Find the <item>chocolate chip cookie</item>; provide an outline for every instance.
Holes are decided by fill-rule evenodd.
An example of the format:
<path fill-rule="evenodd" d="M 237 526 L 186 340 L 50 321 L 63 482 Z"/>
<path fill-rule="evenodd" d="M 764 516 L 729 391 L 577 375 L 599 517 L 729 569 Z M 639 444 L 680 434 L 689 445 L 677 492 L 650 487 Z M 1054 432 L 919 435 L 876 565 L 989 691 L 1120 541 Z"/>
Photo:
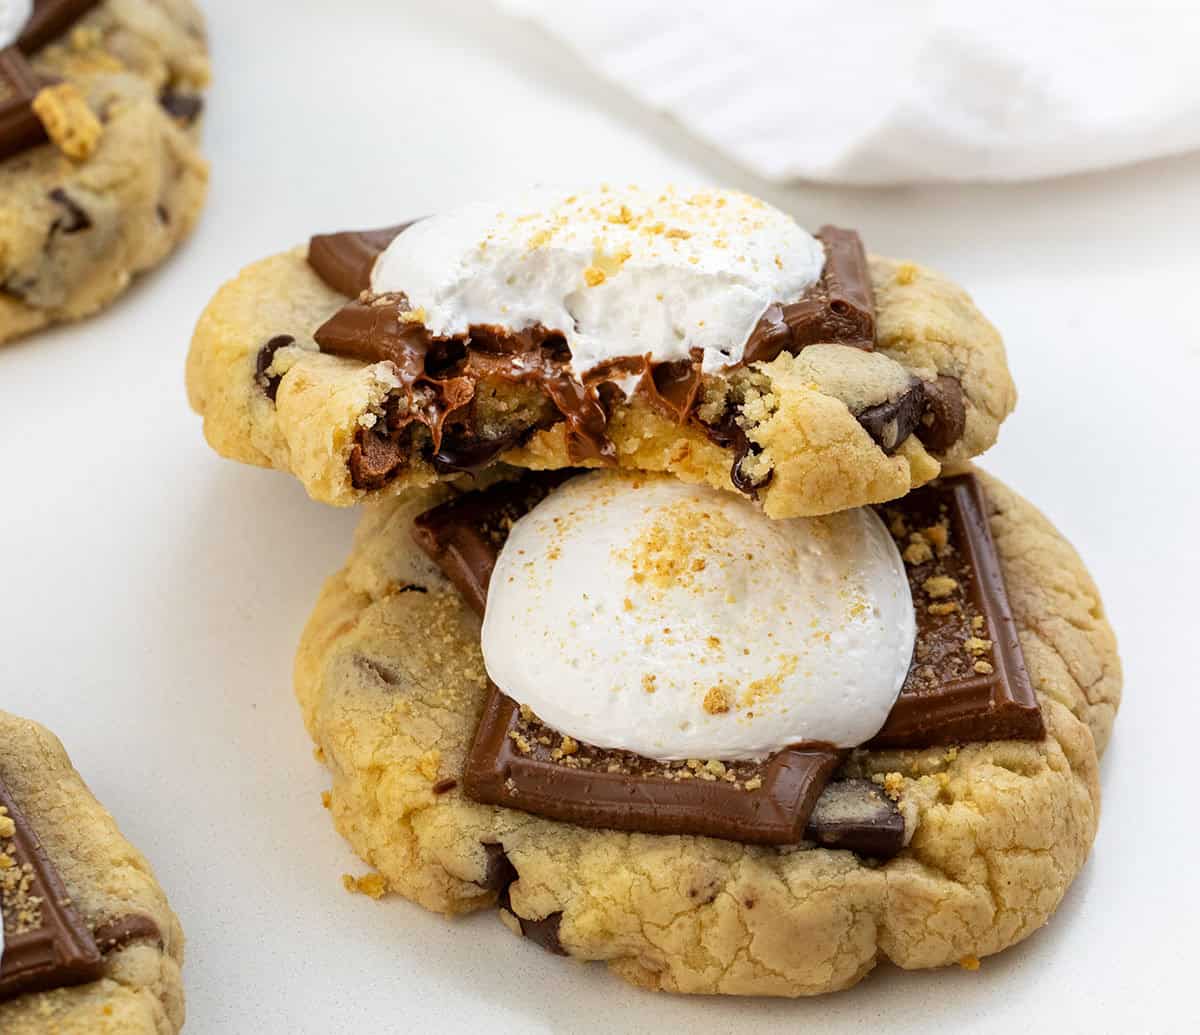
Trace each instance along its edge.
<path fill-rule="evenodd" d="M 1048 919 L 1088 856 L 1099 814 L 1098 756 L 1108 741 L 1120 696 L 1120 664 L 1098 592 L 1073 549 L 1031 505 L 994 479 L 968 468 L 884 506 L 863 522 L 890 535 L 916 618 L 915 646 L 891 713 L 873 738 L 855 748 L 828 724 L 815 740 L 764 758 L 648 757 L 585 742 L 508 697 L 539 671 L 495 664 L 507 655 L 487 635 L 490 578 L 531 579 L 533 598 L 557 578 L 552 563 L 572 564 L 573 530 L 605 504 L 601 495 L 576 510 L 545 508 L 557 493 L 598 491 L 574 478 L 525 475 L 466 495 L 443 483 L 366 508 L 348 563 L 326 586 L 304 634 L 296 662 L 296 690 L 306 723 L 333 778 L 326 803 L 338 828 L 375 872 L 347 884 L 372 895 L 393 891 L 444 914 L 496 907 L 509 928 L 557 953 L 601 961 L 638 986 L 677 992 L 798 996 L 849 988 L 884 958 L 906 968 L 969 965 L 1028 936 Z M 615 629 L 737 557 L 721 543 L 748 543 L 744 529 L 683 552 L 652 530 L 628 545 L 629 608 L 595 599 L 595 583 L 578 589 L 579 603 L 604 612 Z M 802 661 L 755 685 L 696 698 L 691 720 L 744 724 L 791 692 L 787 683 L 848 630 L 869 629 L 878 599 L 847 593 L 836 624 L 813 627 Z M 716 644 L 690 638 L 680 655 L 656 620 L 651 632 L 680 667 L 716 666 L 721 652 L 750 656 L 760 644 L 747 636 Z M 672 692 L 670 666 L 648 685 L 596 686 L 589 729 L 603 731 L 609 693 L 640 709 Z M 827 541 L 834 563 L 845 556 L 836 517 L 811 526 L 810 568 Z M 878 554 L 867 589 L 893 586 L 888 549 Z M 559 651 L 586 659 L 589 642 L 568 632 Z M 696 512 L 720 532 L 724 513 L 708 498 Z M 540 618 L 522 641 L 522 651 L 539 659 Z M 544 692 L 583 702 L 574 686 L 557 683 Z M 530 546 L 539 513 L 546 540 L 537 556 Z M 725 744 L 743 744 L 741 727 L 730 726 Z M 681 516 L 691 544 L 705 539 Z M 574 614 L 552 616 L 569 631 Z M 606 546 L 590 556 L 613 564 Z"/>
<path fill-rule="evenodd" d="M 7 1035 L 87 1035 L 178 1032 L 185 1020 L 181 976 L 184 934 L 145 858 L 123 838 L 112 817 L 92 796 L 55 737 L 37 724 L 0 711 L 0 1008 L 0 1030 Z"/>
<path fill-rule="evenodd" d="M 107 305 L 125 290 L 134 276 L 158 264 L 187 236 L 197 221 L 207 188 L 207 166 L 199 152 L 199 125 L 209 70 L 203 20 L 191 0 L 36 0 L 27 19 L 17 17 L 0 44 L 0 344 L 51 324 L 85 317 Z"/>
<path fill-rule="evenodd" d="M 756 498 L 772 518 L 819 514 L 894 498 L 990 446 L 1016 400 L 1000 337 L 959 287 L 915 264 L 868 256 L 856 233 L 828 226 L 811 235 L 765 203 L 736 192 L 629 189 L 541 193 L 368 232 L 316 235 L 308 245 L 252 265 L 220 290 L 198 322 L 188 362 L 188 392 L 210 443 L 221 455 L 294 473 L 317 500 L 344 505 L 454 480 L 501 462 L 533 469 L 613 467 L 660 473 Z"/>

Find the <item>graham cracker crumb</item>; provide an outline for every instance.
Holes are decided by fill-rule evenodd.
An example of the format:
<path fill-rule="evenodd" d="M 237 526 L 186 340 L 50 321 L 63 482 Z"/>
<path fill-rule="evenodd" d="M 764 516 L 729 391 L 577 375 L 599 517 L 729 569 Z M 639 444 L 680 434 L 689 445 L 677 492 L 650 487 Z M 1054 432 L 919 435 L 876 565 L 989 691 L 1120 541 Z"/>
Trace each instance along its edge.
<path fill-rule="evenodd" d="M 981 964 L 979 958 L 973 955 L 969 955 L 961 958 L 958 962 L 960 967 L 965 970 L 972 971 L 979 971 Z"/>
<path fill-rule="evenodd" d="M 896 268 L 895 275 L 895 281 L 898 285 L 905 286 L 912 284 L 916 280 L 919 271 L 917 266 L 911 263 L 906 262 L 901 264 Z"/>
<path fill-rule="evenodd" d="M 922 584 L 922 588 L 928 596 L 934 599 L 941 599 L 950 596 L 958 586 L 958 582 L 949 576 L 937 575 L 926 579 Z"/>
<path fill-rule="evenodd" d="M 653 674 L 645 674 L 642 678 L 642 688 L 646 693 L 651 694 L 656 693 L 656 676 Z"/>
<path fill-rule="evenodd" d="M 327 790 L 321 791 L 321 801 L 322 805 L 326 810 L 331 808 L 332 799 L 331 792 Z"/>
<path fill-rule="evenodd" d="M 894 771 L 886 774 L 883 779 L 883 787 L 886 794 L 894 801 L 899 801 L 903 791 L 904 783 L 904 776 L 899 772 Z"/>
<path fill-rule="evenodd" d="M 994 672 L 994 668 L 991 663 L 983 660 L 979 660 L 974 663 L 974 671 L 980 674 L 991 674 Z"/>
<path fill-rule="evenodd" d="M 33 110 L 43 125 L 47 134 L 62 153 L 75 160 L 85 160 L 95 153 L 102 131 L 102 124 L 88 106 L 81 92 L 73 83 L 64 82 L 41 89 L 32 102 Z"/>
<path fill-rule="evenodd" d="M 704 698 L 703 703 L 704 710 L 708 713 L 714 715 L 727 713 L 730 709 L 729 697 L 725 689 L 720 686 L 714 686 L 709 689 Z"/>
<path fill-rule="evenodd" d="M 932 559 L 933 553 L 929 544 L 920 533 L 912 533 L 909 545 L 904 549 L 902 556 L 905 562 L 914 566 L 924 563 Z"/>
<path fill-rule="evenodd" d="M 929 605 L 927 609 L 928 613 L 935 615 L 944 616 L 954 613 L 959 610 L 959 606 L 957 602 L 944 602 Z"/>

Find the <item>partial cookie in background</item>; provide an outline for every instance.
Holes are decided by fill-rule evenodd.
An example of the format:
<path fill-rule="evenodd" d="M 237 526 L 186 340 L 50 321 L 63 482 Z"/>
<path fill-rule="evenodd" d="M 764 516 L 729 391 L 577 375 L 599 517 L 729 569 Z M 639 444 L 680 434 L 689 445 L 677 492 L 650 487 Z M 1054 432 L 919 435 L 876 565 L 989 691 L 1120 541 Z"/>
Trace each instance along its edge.
<path fill-rule="evenodd" d="M 687 835 L 631 833 L 589 828 L 473 801 L 464 793 L 477 723 L 489 700 L 477 618 L 466 596 L 413 544 L 414 519 L 454 491 L 443 485 L 366 509 L 346 568 L 328 581 L 305 632 L 296 661 L 296 688 L 305 721 L 333 778 L 327 803 L 337 827 L 376 872 L 347 884 L 373 896 L 390 890 L 446 915 L 499 906 L 507 926 L 557 953 L 607 962 L 619 975 L 644 987 L 678 992 L 794 996 L 818 994 L 852 986 L 883 959 L 908 969 L 976 963 L 1036 931 L 1051 916 L 1088 855 L 1099 818 L 1098 756 L 1108 741 L 1120 696 L 1121 666 L 1097 590 L 1074 550 L 1036 509 L 996 480 L 980 474 L 985 508 L 1020 647 L 1045 728 L 1039 739 L 970 741 L 912 750 L 873 747 L 848 754 L 809 819 L 803 844 L 776 846 Z M 915 580 L 914 601 L 933 616 L 949 608 L 941 579 L 925 578 L 931 552 L 964 547 L 907 526 L 881 507 Z M 991 643 L 968 643 L 965 661 L 988 673 Z M 846 830 L 846 813 L 863 818 L 871 830 Z M 885 727 L 885 735 L 898 740 L 903 728 Z"/>
<path fill-rule="evenodd" d="M 158 264 L 188 235 L 198 218 L 207 190 L 208 169 L 199 152 L 199 124 L 210 71 L 202 16 L 190 0 L 37 0 L 17 39 L 0 41 L 0 195 L 0 344 L 50 325 L 91 315 L 121 294 L 136 275 Z"/>
<path fill-rule="evenodd" d="M 3 954 L 0 958 L 0 1030 L 7 1035 L 132 1035 L 166 1035 L 180 1030 L 185 1016 L 181 975 L 183 940 L 182 930 L 145 858 L 123 838 L 112 817 L 93 797 L 54 736 L 36 724 L 0 711 L 0 912 L 3 918 Z"/>
<path fill-rule="evenodd" d="M 294 473 L 314 499 L 341 505 L 424 487 L 500 461 L 535 469 L 608 465 L 657 472 L 757 497 L 771 517 L 818 514 L 898 497 L 936 476 L 942 464 L 973 458 L 989 447 L 1016 400 L 1000 336 L 959 287 L 925 268 L 866 255 L 856 234 L 826 226 L 814 241 L 783 214 L 739 192 L 622 189 L 518 201 L 489 225 L 477 205 L 433 219 L 373 232 L 319 235 L 309 245 L 250 266 L 218 292 L 199 321 L 188 360 L 188 391 L 212 447 L 225 456 Z M 457 284 L 453 314 L 419 303 L 424 255 L 430 269 L 469 270 Z M 629 347 L 597 353 L 582 371 L 577 346 L 595 326 Z M 713 324 L 742 311 L 741 340 L 714 341 Z M 384 264 L 376 258 L 412 240 L 412 255 Z M 488 259 L 506 239 L 505 278 Z M 448 296 L 438 284 L 425 284 L 431 300 Z M 544 283 L 558 282 L 560 293 L 547 302 Z M 728 366 L 709 362 L 726 350 Z M 761 309 L 745 305 L 754 290 Z"/>

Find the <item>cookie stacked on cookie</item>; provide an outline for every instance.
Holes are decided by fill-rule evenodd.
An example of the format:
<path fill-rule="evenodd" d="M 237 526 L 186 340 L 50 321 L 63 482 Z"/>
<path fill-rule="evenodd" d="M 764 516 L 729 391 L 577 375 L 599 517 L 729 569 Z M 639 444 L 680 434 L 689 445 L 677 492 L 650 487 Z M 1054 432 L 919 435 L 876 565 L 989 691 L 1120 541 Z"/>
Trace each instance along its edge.
<path fill-rule="evenodd" d="M 446 914 L 497 906 L 509 927 L 555 952 L 605 961 L 636 984 L 681 992 L 807 996 L 853 985 L 882 957 L 909 968 L 970 963 L 1017 941 L 1046 921 L 1085 859 L 1098 821 L 1097 755 L 1107 742 L 1119 694 L 1119 662 L 1096 590 L 1070 546 L 1021 498 L 968 464 L 993 441 L 1016 400 L 999 336 L 958 287 L 921 266 L 869 256 L 857 234 L 829 226 L 812 235 L 766 203 L 733 191 L 543 191 L 372 232 L 331 234 L 249 268 L 217 294 L 199 323 L 189 359 L 189 390 L 211 444 L 228 456 L 292 471 L 317 500 L 368 504 L 346 567 L 327 584 L 299 647 L 295 684 L 306 722 L 334 776 L 329 803 L 338 827 L 375 871 L 360 889 L 395 891 Z"/>
<path fill-rule="evenodd" d="M 191 0 L 8 0 L 0 5 L 0 344 L 54 323 L 84 317 L 108 304 L 126 289 L 134 276 L 158 264 L 187 236 L 198 218 L 207 187 L 207 167 L 198 150 L 199 121 L 209 70 L 202 18 Z"/>

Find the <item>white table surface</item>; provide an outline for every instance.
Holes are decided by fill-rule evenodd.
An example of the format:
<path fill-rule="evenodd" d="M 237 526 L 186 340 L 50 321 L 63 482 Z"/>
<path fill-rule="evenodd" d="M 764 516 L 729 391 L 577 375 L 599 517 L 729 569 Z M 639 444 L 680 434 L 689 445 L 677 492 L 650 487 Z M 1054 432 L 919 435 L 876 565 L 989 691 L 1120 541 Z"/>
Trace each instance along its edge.
<path fill-rule="evenodd" d="M 0 350 L 0 706 L 43 721 L 60 735 L 92 787 L 154 864 L 187 930 L 189 1032 L 511 1031 L 754 1030 L 1195 1031 L 1196 856 L 1197 629 L 1200 336 L 1193 323 L 1200 286 L 1200 157 L 1036 185 L 904 190 L 771 189 L 592 77 L 530 29 L 463 0 L 418 5 L 387 0 L 208 0 L 216 71 L 206 131 L 213 191 L 199 231 L 175 258 L 104 315 Z M 325 771 L 315 763 L 289 689 L 292 650 L 321 585 L 345 554 L 356 515 L 310 503 L 291 478 L 222 461 L 208 450 L 183 395 L 183 361 L 193 322 L 217 284 L 247 262 L 324 230 L 379 225 L 533 182 L 657 181 L 730 183 L 764 195 L 813 225 L 827 220 L 858 227 L 873 250 L 916 258 L 957 276 L 1004 331 L 1022 402 L 984 463 L 1041 506 L 1078 547 L 1100 583 L 1123 649 L 1128 694 L 1103 766 L 1104 818 L 1092 858 L 1048 927 L 974 972 L 905 973 L 885 964 L 855 991 L 807 1002 L 688 999 L 637 992 L 596 965 L 567 964 L 511 936 L 491 913 L 449 922 L 395 898 L 378 903 L 342 890 L 342 872 L 364 872 L 320 807 Z"/>

